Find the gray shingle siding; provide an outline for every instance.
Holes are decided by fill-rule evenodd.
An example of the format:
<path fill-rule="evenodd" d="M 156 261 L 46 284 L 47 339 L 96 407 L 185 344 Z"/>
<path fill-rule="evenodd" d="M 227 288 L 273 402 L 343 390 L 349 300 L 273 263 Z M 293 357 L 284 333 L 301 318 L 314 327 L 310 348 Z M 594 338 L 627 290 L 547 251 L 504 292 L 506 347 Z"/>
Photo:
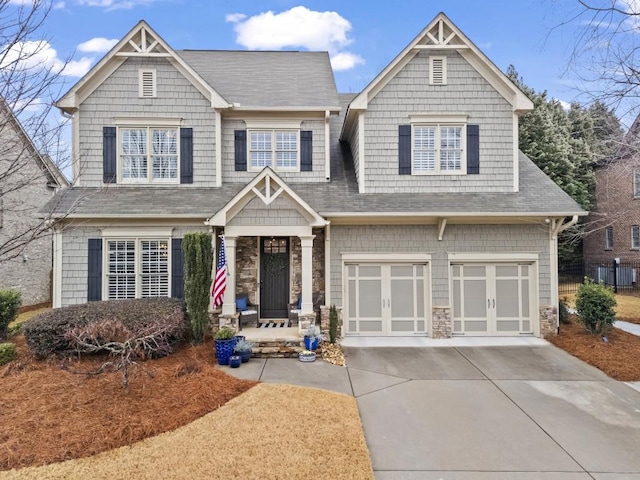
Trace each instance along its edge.
<path fill-rule="evenodd" d="M 237 226 L 269 225 L 278 226 L 284 225 L 291 226 L 309 225 L 309 221 L 294 208 L 290 201 L 279 197 L 267 206 L 261 199 L 255 198 L 246 205 L 241 212 L 228 222 L 228 225 Z"/>
<path fill-rule="evenodd" d="M 331 302 L 342 306 L 343 282 L 342 253 L 431 253 L 432 306 L 449 306 L 449 290 L 448 253 L 490 252 L 494 253 L 517 252 L 533 252 L 539 254 L 539 301 L 541 305 L 551 303 L 550 294 L 550 273 L 548 228 L 544 226 L 512 225 L 447 225 L 442 242 L 437 240 L 437 225 L 360 226 L 333 225 L 331 229 Z"/>
<path fill-rule="evenodd" d="M 513 114 L 511 105 L 456 51 L 421 51 L 370 101 L 365 114 L 366 173 L 365 184 L 367 193 L 478 192 L 513 192 Z M 398 175 L 398 125 L 410 123 L 409 114 L 438 113 L 461 113 L 469 115 L 468 124 L 480 124 L 480 174 L 471 176 L 449 175 L 426 176 Z M 429 55 L 447 55 L 447 85 L 429 85 Z"/>
<path fill-rule="evenodd" d="M 80 106 L 79 121 L 80 155 L 80 181 L 82 186 L 102 186 L 102 127 L 114 125 L 114 117 L 158 117 L 183 118 L 181 127 L 193 127 L 194 149 L 193 160 L 194 182 L 183 187 L 215 187 L 215 116 L 208 100 L 165 59 L 141 58 L 129 58 L 98 87 Z M 142 68 L 156 68 L 157 90 L 157 98 L 139 98 L 138 83 L 138 71 Z"/>

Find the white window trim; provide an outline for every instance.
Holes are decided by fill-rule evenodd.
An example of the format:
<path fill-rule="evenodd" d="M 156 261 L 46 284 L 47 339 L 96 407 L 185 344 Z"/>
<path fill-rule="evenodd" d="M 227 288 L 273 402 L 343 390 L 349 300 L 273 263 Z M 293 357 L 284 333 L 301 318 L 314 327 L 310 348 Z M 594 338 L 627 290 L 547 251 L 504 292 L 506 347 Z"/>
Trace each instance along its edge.
<path fill-rule="evenodd" d="M 636 181 L 636 177 L 640 177 L 640 170 L 633 170 L 633 175 L 632 179 L 633 185 L 632 183 L 633 193 L 633 199 L 640 198 L 640 189 L 636 188 L 640 183 L 640 181 Z"/>
<path fill-rule="evenodd" d="M 429 56 L 429 85 L 439 86 L 443 85 L 447 85 L 447 56 Z M 439 60 L 442 61 L 442 83 L 434 83 L 434 79 L 433 72 L 434 68 L 433 67 L 434 62 Z"/>
<path fill-rule="evenodd" d="M 123 116 L 116 119 L 117 132 L 116 145 L 117 183 L 124 184 L 179 184 L 181 175 L 180 168 L 180 145 L 181 141 L 180 134 L 180 119 L 166 119 L 170 121 L 166 123 L 161 123 L 163 119 L 149 119 L 146 123 L 141 119 L 137 118 L 133 119 L 129 119 L 131 123 L 125 122 Z M 123 178 L 122 174 L 121 143 L 121 133 L 123 129 L 147 129 L 147 179 L 137 179 Z M 153 169 L 151 149 L 151 142 L 152 136 L 149 131 L 153 129 L 177 130 L 177 159 L 176 178 L 168 179 L 153 179 Z"/>
<path fill-rule="evenodd" d="M 172 272 L 172 238 L 169 232 L 168 236 L 153 235 L 154 230 L 148 230 L 142 235 L 125 235 L 126 230 L 116 230 L 104 229 L 102 238 L 103 244 L 102 249 L 103 253 L 102 257 L 102 298 L 109 301 L 109 276 L 108 269 L 109 265 L 108 244 L 109 241 L 134 241 L 134 262 L 135 296 L 136 299 L 142 298 L 141 293 L 142 289 L 141 254 L 141 241 L 167 241 L 167 247 L 168 256 L 167 267 L 167 279 L 168 285 L 167 294 L 167 298 L 171 298 Z M 109 236 L 105 236 L 105 231 L 112 234 Z M 172 229 L 161 229 L 165 232 Z"/>
<path fill-rule="evenodd" d="M 300 138 L 300 129 L 290 128 L 275 128 L 270 123 L 268 128 L 257 128 L 247 129 L 247 169 L 251 172 L 261 172 L 265 167 L 253 167 L 251 159 L 251 134 L 257 132 L 270 132 L 272 136 L 272 163 L 269 167 L 276 172 L 300 172 L 300 166 L 301 145 Z M 286 168 L 278 167 L 276 157 L 276 143 L 275 134 L 282 132 L 292 132 L 296 133 L 296 142 L 297 147 L 296 154 L 296 166 L 294 167 Z"/>
<path fill-rule="evenodd" d="M 466 116 L 464 122 L 454 121 L 463 118 L 458 116 L 437 116 L 432 118 L 441 121 L 437 122 L 431 118 L 429 121 L 413 121 L 419 118 L 425 119 L 428 117 L 417 116 L 410 116 L 411 122 L 411 175 L 421 176 L 422 175 L 432 176 L 455 175 L 467 175 L 467 129 Z M 436 153 L 435 158 L 435 167 L 434 171 L 414 170 L 415 129 L 421 127 L 434 127 L 436 130 L 435 148 Z M 460 170 L 441 170 L 440 167 L 440 133 L 442 127 L 461 127 L 461 166 Z"/>
<path fill-rule="evenodd" d="M 139 98 L 157 98 L 157 77 L 155 69 L 138 69 L 139 91 Z M 143 76 L 147 73 L 151 73 L 152 77 L 152 95 L 148 96 L 144 95 L 143 80 Z"/>
<path fill-rule="evenodd" d="M 631 228 L 631 249 L 634 250 L 640 250 L 640 225 L 632 225 Z M 638 230 L 638 234 L 639 240 L 638 244 L 634 245 L 634 228 Z"/>

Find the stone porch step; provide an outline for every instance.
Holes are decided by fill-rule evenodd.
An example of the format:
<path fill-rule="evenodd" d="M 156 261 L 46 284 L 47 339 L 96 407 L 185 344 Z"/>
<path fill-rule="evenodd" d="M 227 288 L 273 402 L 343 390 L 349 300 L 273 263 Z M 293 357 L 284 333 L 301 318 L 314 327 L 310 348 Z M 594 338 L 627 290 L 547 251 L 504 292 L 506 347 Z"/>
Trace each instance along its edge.
<path fill-rule="evenodd" d="M 254 343 L 254 347 L 252 353 L 252 357 L 257 358 L 284 358 L 297 357 L 298 353 L 304 349 L 304 343 L 301 335 L 299 335 L 297 327 L 279 328 L 249 328 L 242 329 L 238 334 L 245 336 L 246 340 Z"/>

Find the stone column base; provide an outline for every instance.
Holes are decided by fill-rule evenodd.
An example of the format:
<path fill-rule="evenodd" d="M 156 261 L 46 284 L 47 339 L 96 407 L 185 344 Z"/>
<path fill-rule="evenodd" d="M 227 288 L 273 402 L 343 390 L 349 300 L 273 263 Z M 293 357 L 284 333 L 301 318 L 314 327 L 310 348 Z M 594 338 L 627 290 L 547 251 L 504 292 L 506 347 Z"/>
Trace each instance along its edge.
<path fill-rule="evenodd" d="M 298 314 L 298 329 L 299 335 L 303 335 L 306 333 L 310 326 L 315 325 L 316 321 L 316 316 L 314 312 L 310 314 Z"/>
<path fill-rule="evenodd" d="M 436 306 L 432 308 L 432 338 L 439 339 L 444 339 L 451 338 L 452 334 L 452 326 L 451 309 L 447 306 Z"/>
<path fill-rule="evenodd" d="M 226 326 L 233 328 L 237 333 L 238 331 L 239 314 L 237 313 L 230 315 L 219 315 L 218 320 L 218 324 L 219 328 Z"/>
<path fill-rule="evenodd" d="M 552 305 L 541 305 L 539 310 L 540 312 L 540 334 L 542 338 L 548 335 L 553 335 L 557 334 L 558 322 L 558 312 L 556 307 Z"/>

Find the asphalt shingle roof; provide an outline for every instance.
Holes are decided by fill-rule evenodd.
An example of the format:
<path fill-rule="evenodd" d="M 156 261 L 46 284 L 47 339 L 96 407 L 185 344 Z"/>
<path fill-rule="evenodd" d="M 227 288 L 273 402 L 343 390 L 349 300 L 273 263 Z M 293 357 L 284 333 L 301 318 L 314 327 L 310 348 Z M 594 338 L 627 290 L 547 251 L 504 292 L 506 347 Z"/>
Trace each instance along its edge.
<path fill-rule="evenodd" d="M 241 107 L 340 107 L 333 74 L 327 52 L 271 51 L 243 51 L 179 50 L 175 52 L 183 59 L 228 102 L 237 104 Z"/>

